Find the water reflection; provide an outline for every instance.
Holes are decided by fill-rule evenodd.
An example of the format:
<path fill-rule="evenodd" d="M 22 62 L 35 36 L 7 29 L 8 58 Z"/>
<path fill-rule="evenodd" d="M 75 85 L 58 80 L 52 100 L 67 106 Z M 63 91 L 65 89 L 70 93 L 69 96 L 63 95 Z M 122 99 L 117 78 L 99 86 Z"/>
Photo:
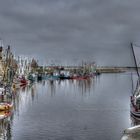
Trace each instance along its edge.
<path fill-rule="evenodd" d="M 31 84 L 33 85 L 24 86 L 19 89 L 21 90 L 17 90 L 17 91 L 15 95 L 13 100 L 14 104 L 14 113 L 19 115 L 20 114 L 20 110 L 22 110 L 26 105 L 28 101 L 29 101 L 33 102 L 35 97 L 36 91 L 36 84 Z"/>
<path fill-rule="evenodd" d="M 54 96 L 56 92 L 56 83 L 57 85 L 56 81 L 57 82 L 56 80 L 49 80 L 48 82 L 47 80 L 47 85 L 49 90 L 51 94 L 51 96 Z M 59 83 L 60 82 L 58 82 L 58 83 Z"/>
<path fill-rule="evenodd" d="M 1 118 L 2 116 L 4 117 L 0 119 L 0 140 L 11 140 L 12 136 L 12 132 L 10 131 L 12 131 L 11 126 L 12 128 L 13 117 L 13 113 L 11 112 L 6 112 L 8 111 L 4 112 L 6 111 L 1 111 L 0 114 Z"/>
<path fill-rule="evenodd" d="M 48 87 L 47 91 L 51 94 L 52 97 L 55 96 L 56 92 L 57 92 L 58 88 L 63 90 L 64 91 L 68 89 L 69 88 L 72 90 L 78 90 L 79 94 L 80 92 L 82 96 L 83 95 L 87 93 L 90 93 L 91 92 L 91 88 L 93 88 L 94 84 L 94 79 L 88 79 L 86 80 L 49 80 L 45 82 L 47 87 Z M 44 83 L 43 85 L 45 85 Z"/>
<path fill-rule="evenodd" d="M 15 92 L 14 100 L 13 98 L 14 106 L 13 115 L 0 121 L 0 139 L 12 139 L 16 140 L 23 139 L 47 139 L 51 140 L 72 139 L 76 140 L 78 139 L 85 140 L 97 139 L 99 140 L 103 138 L 107 140 L 117 140 L 120 136 L 123 129 L 129 125 L 130 125 L 126 117 L 130 118 L 129 117 L 129 99 L 127 99 L 129 91 L 129 84 L 127 83 L 129 80 L 127 75 L 113 76 L 115 75 L 102 75 L 102 77 L 85 80 L 43 80 L 28 86 L 22 87 Z M 116 124 L 113 123 L 116 122 Z"/>
<path fill-rule="evenodd" d="M 84 93 L 88 93 L 86 92 L 90 93 L 91 85 L 93 85 L 93 78 L 92 80 L 90 79 L 86 79 L 88 80 L 84 80 L 74 81 L 76 82 L 76 86 L 80 88 L 78 89 L 80 90 L 82 95 L 84 95 Z"/>

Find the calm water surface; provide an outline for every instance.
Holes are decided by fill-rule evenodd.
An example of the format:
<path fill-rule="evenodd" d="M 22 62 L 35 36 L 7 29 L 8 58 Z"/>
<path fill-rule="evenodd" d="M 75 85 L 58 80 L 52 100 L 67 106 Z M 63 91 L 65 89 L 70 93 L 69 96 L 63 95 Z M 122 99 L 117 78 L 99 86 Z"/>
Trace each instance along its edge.
<path fill-rule="evenodd" d="M 0 121 L 0 139 L 23 140 L 119 140 L 122 135 L 124 129 L 130 126 L 134 123 L 131 119 L 130 114 L 129 98 L 131 93 L 131 75 L 128 73 L 124 73 L 122 74 L 104 74 L 99 77 L 89 80 L 78 81 L 74 80 L 74 81 L 69 80 L 63 81 L 43 81 L 35 84 L 29 87 L 22 88 L 16 93 L 14 101 L 15 103 L 15 108 L 12 115 L 8 118 Z"/>

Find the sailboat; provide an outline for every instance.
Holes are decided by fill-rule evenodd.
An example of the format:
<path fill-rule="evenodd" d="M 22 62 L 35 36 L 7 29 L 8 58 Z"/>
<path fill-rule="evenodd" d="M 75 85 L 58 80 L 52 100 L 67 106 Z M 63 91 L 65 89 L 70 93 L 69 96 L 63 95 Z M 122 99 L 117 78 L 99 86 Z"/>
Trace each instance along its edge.
<path fill-rule="evenodd" d="M 131 46 L 132 50 L 135 63 L 137 73 L 138 77 L 136 88 L 132 95 L 130 99 L 131 104 L 130 105 L 130 111 L 133 116 L 139 118 L 140 120 L 140 75 L 138 69 L 138 67 L 135 55 L 133 45 L 131 42 Z"/>

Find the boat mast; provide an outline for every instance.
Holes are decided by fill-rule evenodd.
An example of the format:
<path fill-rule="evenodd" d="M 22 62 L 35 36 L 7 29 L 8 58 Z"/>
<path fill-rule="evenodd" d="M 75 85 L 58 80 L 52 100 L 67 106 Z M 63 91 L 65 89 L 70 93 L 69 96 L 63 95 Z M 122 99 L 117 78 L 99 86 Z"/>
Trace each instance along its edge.
<path fill-rule="evenodd" d="M 140 76 L 137 63 L 134 51 L 133 44 L 131 42 L 131 46 L 133 54 L 135 64 L 136 68 L 136 71 L 139 78 Z"/>

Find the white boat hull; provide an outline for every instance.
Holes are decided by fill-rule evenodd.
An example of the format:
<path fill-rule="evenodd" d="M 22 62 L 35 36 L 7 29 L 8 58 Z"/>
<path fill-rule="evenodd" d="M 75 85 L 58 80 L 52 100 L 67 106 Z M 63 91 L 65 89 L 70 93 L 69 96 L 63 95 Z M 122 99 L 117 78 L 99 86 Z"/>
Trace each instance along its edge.
<path fill-rule="evenodd" d="M 137 110 L 135 106 L 134 107 L 134 103 L 131 97 L 130 111 L 131 115 L 133 115 L 135 117 L 140 119 L 140 110 Z"/>

